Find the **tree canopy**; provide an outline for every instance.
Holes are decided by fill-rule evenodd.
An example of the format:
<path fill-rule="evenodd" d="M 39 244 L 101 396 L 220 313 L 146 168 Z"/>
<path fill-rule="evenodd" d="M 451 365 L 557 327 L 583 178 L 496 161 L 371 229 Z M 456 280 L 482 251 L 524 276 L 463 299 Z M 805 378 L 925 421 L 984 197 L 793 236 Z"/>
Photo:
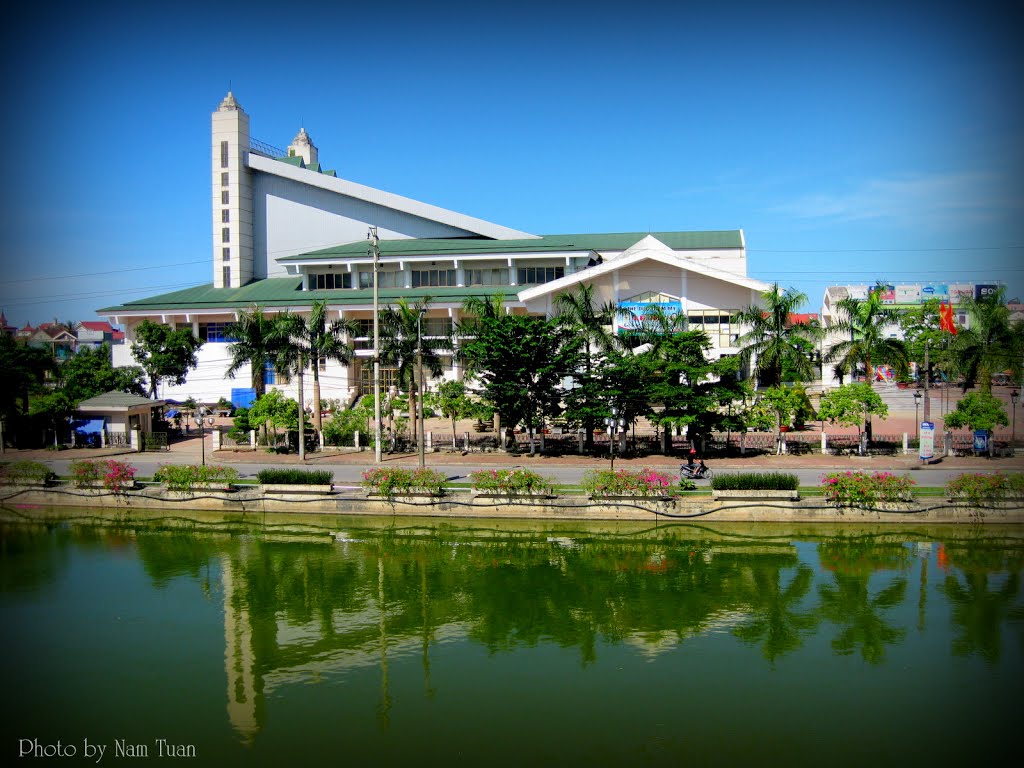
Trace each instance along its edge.
<path fill-rule="evenodd" d="M 155 400 L 158 385 L 165 380 L 179 385 L 185 382 L 189 371 L 198 365 L 197 352 L 203 343 L 193 335 L 190 328 L 172 329 L 168 326 L 144 320 L 135 329 L 136 342 L 131 345 L 132 355 L 145 371 L 149 384 L 148 396 Z"/>

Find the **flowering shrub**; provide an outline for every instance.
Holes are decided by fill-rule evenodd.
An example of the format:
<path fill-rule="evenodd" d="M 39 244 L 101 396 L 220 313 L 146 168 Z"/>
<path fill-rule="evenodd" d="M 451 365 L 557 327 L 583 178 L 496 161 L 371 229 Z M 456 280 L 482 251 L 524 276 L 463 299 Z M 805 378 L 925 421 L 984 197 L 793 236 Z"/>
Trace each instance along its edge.
<path fill-rule="evenodd" d="M 527 469 L 518 468 L 507 470 L 483 470 L 469 474 L 473 490 L 489 493 L 506 494 L 550 494 L 554 491 L 552 483 L 537 473 Z"/>
<path fill-rule="evenodd" d="M 1017 474 L 1005 475 L 998 473 L 991 474 L 965 473 L 947 482 L 946 489 L 947 493 L 952 500 L 963 500 L 976 504 L 1001 500 L 1010 495 L 1015 496 L 1024 494 L 1024 475 Z"/>
<path fill-rule="evenodd" d="M 823 476 L 822 487 L 825 497 L 836 506 L 854 506 L 872 508 L 881 502 L 908 501 L 912 499 L 912 487 L 917 483 L 906 475 L 898 475 L 888 472 L 877 472 L 870 474 L 858 471 L 828 473 Z"/>
<path fill-rule="evenodd" d="M 428 469 L 420 469 L 412 470 L 397 468 L 377 468 L 363 472 L 362 485 L 370 491 L 389 498 L 398 495 L 413 493 L 425 493 L 433 495 L 441 495 L 446 481 L 446 476 L 439 471 Z"/>
<path fill-rule="evenodd" d="M 615 496 L 620 495 L 653 496 L 662 497 L 667 496 L 672 485 L 677 481 L 677 477 L 645 468 L 639 471 L 623 470 L 616 471 L 608 470 L 591 470 L 583 476 L 582 485 L 587 492 L 594 496 Z"/>
<path fill-rule="evenodd" d="M 104 488 L 118 493 L 134 486 L 134 478 L 138 470 L 126 462 L 112 459 L 102 462 L 102 479 Z"/>
<path fill-rule="evenodd" d="M 133 487 L 137 469 L 127 462 L 114 459 L 108 459 L 103 461 L 83 460 L 77 460 L 72 462 L 69 467 L 73 482 L 77 488 L 93 487 L 102 482 L 103 487 L 116 493 Z"/>
<path fill-rule="evenodd" d="M 90 460 L 78 460 L 70 462 L 69 469 L 74 485 L 78 488 L 84 488 L 93 486 L 100 481 L 100 468 L 97 462 Z"/>
<path fill-rule="evenodd" d="M 225 485 L 238 479 L 239 473 L 234 468 L 216 465 L 168 465 L 161 465 L 154 475 L 154 479 L 166 485 L 169 490 L 185 492 L 190 491 L 198 484 L 209 484 L 216 483 Z"/>

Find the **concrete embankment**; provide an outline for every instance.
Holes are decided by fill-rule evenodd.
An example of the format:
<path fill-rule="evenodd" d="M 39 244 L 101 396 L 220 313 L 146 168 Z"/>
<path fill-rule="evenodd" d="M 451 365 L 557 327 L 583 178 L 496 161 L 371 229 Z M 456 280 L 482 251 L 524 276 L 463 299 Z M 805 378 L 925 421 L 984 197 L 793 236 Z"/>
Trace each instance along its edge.
<path fill-rule="evenodd" d="M 716 498 L 709 494 L 687 494 L 669 499 L 642 498 L 595 499 L 569 495 L 543 499 L 474 496 L 468 492 L 455 492 L 442 497 L 398 497 L 391 499 L 369 496 L 359 489 L 347 488 L 323 492 L 266 492 L 258 486 L 229 490 L 200 490 L 184 493 L 151 487 L 116 494 L 102 489 L 79 489 L 68 486 L 44 487 L 5 486 L 0 491 L 0 505 L 21 514 L 35 510 L 69 507 L 90 509 L 112 517 L 140 511 L 181 514 L 193 511 L 217 512 L 234 516 L 251 513 L 351 516 L 414 516 L 438 518 L 470 518 L 544 520 L 604 520 L 647 521 L 663 519 L 733 522 L 954 523 L 1024 523 L 1024 498 L 979 505 L 937 497 L 924 497 L 911 502 L 885 503 L 873 508 L 836 507 L 819 496 L 792 499 L 751 496 Z"/>

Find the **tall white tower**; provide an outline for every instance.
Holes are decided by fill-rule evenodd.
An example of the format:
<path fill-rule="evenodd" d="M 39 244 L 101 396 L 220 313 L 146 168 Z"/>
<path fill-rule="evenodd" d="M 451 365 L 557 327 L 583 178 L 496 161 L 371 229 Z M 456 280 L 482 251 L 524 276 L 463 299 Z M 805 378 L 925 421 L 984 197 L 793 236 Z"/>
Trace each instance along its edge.
<path fill-rule="evenodd" d="M 212 115 L 212 246 L 214 287 L 241 287 L 253 278 L 253 205 L 252 174 L 248 167 L 247 160 L 250 145 L 249 118 L 230 91 Z"/>
<path fill-rule="evenodd" d="M 318 163 L 318 151 L 303 126 L 295 137 L 292 142 L 288 147 L 289 156 L 297 156 L 302 158 L 307 167 L 315 167 Z"/>

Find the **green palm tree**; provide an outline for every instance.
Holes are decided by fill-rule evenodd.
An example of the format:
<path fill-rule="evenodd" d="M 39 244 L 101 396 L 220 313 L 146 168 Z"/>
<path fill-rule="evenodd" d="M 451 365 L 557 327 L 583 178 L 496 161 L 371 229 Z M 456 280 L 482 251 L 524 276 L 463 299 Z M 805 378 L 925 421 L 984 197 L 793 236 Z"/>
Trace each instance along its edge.
<path fill-rule="evenodd" d="M 257 399 L 265 394 L 266 389 L 264 377 L 267 364 L 275 360 L 275 351 L 273 347 L 273 332 L 275 320 L 266 316 L 260 306 L 254 304 L 251 309 L 240 313 L 236 321 L 227 327 L 226 336 L 232 340 L 229 349 L 231 356 L 231 363 L 225 374 L 230 378 L 234 379 L 238 371 L 246 365 L 251 366 L 251 385 Z"/>
<path fill-rule="evenodd" d="M 414 439 L 417 435 L 417 387 L 418 346 L 422 348 L 422 364 L 432 378 L 442 375 L 443 366 L 438 352 L 451 344 L 448 340 L 425 336 L 422 332 L 421 318 L 428 310 L 431 300 L 429 296 L 411 306 L 405 298 L 399 299 L 397 306 L 382 310 L 380 320 L 381 334 L 379 354 L 382 362 L 396 369 L 396 379 L 400 388 L 408 393 L 410 406 L 410 425 Z"/>
<path fill-rule="evenodd" d="M 978 299 L 967 297 L 961 301 L 961 307 L 968 311 L 970 318 L 969 328 L 961 330 L 953 337 L 950 350 L 955 366 L 964 378 L 963 390 L 978 385 L 982 393 L 991 394 L 993 374 L 1009 371 L 1015 383 L 1020 381 L 1024 362 L 1024 322 L 1011 322 L 1009 309 L 1005 302 L 1005 287 L 1001 285 L 995 294 Z"/>
<path fill-rule="evenodd" d="M 582 370 L 578 372 L 578 384 L 586 388 L 594 384 L 595 357 L 605 357 L 615 349 L 617 340 L 610 329 L 618 310 L 613 302 L 596 305 L 594 299 L 594 289 L 592 284 L 580 284 L 575 291 L 560 294 L 555 297 L 556 320 L 571 331 L 582 348 Z M 592 449 L 594 442 L 594 430 L 598 418 L 592 414 L 583 418 L 587 450 Z"/>
<path fill-rule="evenodd" d="M 313 426 L 318 434 L 322 429 L 319 374 L 320 361 L 335 360 L 346 365 L 352 358 L 352 349 L 344 336 L 354 336 L 359 331 L 354 321 L 344 318 L 330 320 L 328 316 L 329 311 L 325 301 L 317 301 L 312 304 L 308 317 L 285 311 L 278 316 L 272 336 L 276 354 L 275 361 L 277 369 L 297 374 L 300 392 L 306 366 L 311 366 L 313 377 Z"/>
<path fill-rule="evenodd" d="M 756 360 L 754 371 L 762 387 L 779 386 L 782 382 L 784 367 L 788 367 L 797 373 L 802 380 L 814 379 L 814 365 L 807 352 L 823 335 L 817 323 L 791 321 L 791 317 L 797 309 L 807 301 L 807 296 L 793 288 L 781 290 L 776 282 L 770 289 L 762 294 L 764 306 L 750 305 L 738 314 L 738 321 L 750 329 L 738 338 L 737 346 L 741 347 L 740 359 L 743 366 L 747 367 L 752 359 Z"/>
<path fill-rule="evenodd" d="M 887 336 L 887 328 L 899 324 L 900 313 L 892 307 L 883 304 L 881 299 L 883 283 L 879 282 L 866 300 L 849 297 L 839 300 L 836 304 L 842 319 L 830 326 L 830 330 L 843 334 L 849 334 L 849 338 L 838 342 L 826 353 L 825 360 L 840 364 L 852 375 L 859 365 L 863 366 L 868 385 L 873 387 L 876 366 L 885 364 L 892 367 L 897 377 L 905 376 L 909 369 L 908 356 L 904 342 Z M 865 413 L 865 432 L 868 442 L 872 440 L 870 413 Z"/>

